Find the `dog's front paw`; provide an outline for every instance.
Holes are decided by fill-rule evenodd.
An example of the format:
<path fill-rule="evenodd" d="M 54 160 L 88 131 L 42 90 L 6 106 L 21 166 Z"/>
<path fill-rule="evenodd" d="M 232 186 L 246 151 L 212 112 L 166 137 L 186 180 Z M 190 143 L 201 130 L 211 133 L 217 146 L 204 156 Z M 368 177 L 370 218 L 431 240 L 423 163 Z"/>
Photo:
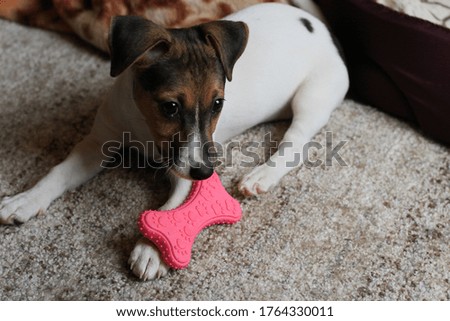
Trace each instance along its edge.
<path fill-rule="evenodd" d="M 148 240 L 142 237 L 137 243 L 130 256 L 128 263 L 130 264 L 130 268 L 137 277 L 144 281 L 151 280 L 164 276 L 169 272 L 169 268 L 161 259 L 160 254 L 156 247 Z"/>
<path fill-rule="evenodd" d="M 238 186 L 239 191 L 246 196 L 252 196 L 265 193 L 269 191 L 271 187 L 275 186 L 279 181 L 281 177 L 276 173 L 276 168 L 271 168 L 266 163 L 253 169 L 249 174 L 245 175 L 241 181 Z"/>
<path fill-rule="evenodd" d="M 43 203 L 41 199 L 37 197 L 33 197 L 30 192 L 24 192 L 11 197 L 6 197 L 1 201 L 0 206 L 0 224 L 19 224 L 23 223 L 27 221 L 31 218 L 45 211 L 48 205 Z"/>

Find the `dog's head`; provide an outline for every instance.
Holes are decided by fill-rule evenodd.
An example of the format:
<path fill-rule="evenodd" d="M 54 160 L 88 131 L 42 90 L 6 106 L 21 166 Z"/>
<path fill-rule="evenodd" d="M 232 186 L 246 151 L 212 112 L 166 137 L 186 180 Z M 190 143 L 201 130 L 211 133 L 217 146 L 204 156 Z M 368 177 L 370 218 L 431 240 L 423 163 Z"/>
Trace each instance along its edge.
<path fill-rule="evenodd" d="M 184 29 L 166 29 L 143 18 L 134 16 L 121 16 L 113 18 L 109 40 L 111 59 L 111 76 L 116 77 L 129 68 L 133 75 L 133 99 L 145 118 L 160 154 L 169 158 L 171 167 L 175 174 L 185 178 L 198 180 L 208 178 L 214 172 L 211 160 L 213 134 L 224 103 L 224 89 L 226 80 L 231 81 L 234 64 L 243 52 L 247 43 L 248 33 L 247 27 L 243 22 L 215 21 Z"/>

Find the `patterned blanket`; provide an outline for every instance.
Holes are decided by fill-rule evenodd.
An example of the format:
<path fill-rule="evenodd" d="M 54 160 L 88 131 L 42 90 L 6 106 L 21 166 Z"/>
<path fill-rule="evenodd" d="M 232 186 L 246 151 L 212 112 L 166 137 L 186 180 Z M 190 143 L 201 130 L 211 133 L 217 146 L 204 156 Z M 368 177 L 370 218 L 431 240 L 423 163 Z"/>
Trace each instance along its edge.
<path fill-rule="evenodd" d="M 0 17 L 28 25 L 57 31 L 70 32 L 76 34 L 96 47 L 106 52 L 108 51 L 107 38 L 111 17 L 118 15 L 140 15 L 166 27 L 185 27 L 208 21 L 217 19 L 248 6 L 261 2 L 273 2 L 290 3 L 290 0 L 229 0 L 225 1 L 217 0 L 0 0 Z"/>
<path fill-rule="evenodd" d="M 381 0 L 375 0 L 375 1 L 388 7 L 392 9 L 406 14 L 410 16 L 416 17 L 433 23 L 445 27 L 450 28 L 450 0 Z"/>

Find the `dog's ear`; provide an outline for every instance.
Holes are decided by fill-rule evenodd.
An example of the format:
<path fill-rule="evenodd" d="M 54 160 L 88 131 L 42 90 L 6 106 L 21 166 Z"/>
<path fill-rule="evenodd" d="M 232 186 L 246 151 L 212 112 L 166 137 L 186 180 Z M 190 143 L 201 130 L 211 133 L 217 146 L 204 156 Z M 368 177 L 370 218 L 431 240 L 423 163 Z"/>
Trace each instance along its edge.
<path fill-rule="evenodd" d="M 116 77 L 145 54 L 146 60 L 154 60 L 168 50 L 171 40 L 170 33 L 164 28 L 144 18 L 136 16 L 117 16 L 112 19 L 110 30 L 109 39 L 108 40 L 111 58 L 111 66 L 110 73 L 112 77 Z"/>
<path fill-rule="evenodd" d="M 207 23 L 200 26 L 204 33 L 207 41 L 214 49 L 224 69 L 226 78 L 230 81 L 232 80 L 232 71 L 235 64 L 238 59 L 244 51 L 247 44 L 248 36 L 249 32 L 246 24 L 242 22 L 224 21 L 216 21 Z"/>

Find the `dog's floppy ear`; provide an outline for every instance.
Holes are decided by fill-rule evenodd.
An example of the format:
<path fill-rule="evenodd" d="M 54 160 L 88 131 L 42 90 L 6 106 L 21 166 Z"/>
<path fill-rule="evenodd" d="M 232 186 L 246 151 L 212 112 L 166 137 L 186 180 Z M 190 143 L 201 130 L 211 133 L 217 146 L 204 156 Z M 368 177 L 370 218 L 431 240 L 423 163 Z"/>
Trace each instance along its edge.
<path fill-rule="evenodd" d="M 242 22 L 224 21 L 215 21 L 213 22 L 206 23 L 200 26 L 204 33 L 207 41 L 214 49 L 221 62 L 224 69 L 226 78 L 230 81 L 232 80 L 232 71 L 235 64 L 238 59 L 244 51 L 247 44 L 248 36 L 249 32 L 246 24 Z"/>
<path fill-rule="evenodd" d="M 169 47 L 171 38 L 169 32 L 164 28 L 144 18 L 136 16 L 117 16 L 112 19 L 109 37 L 109 46 L 111 58 L 111 68 L 110 73 L 112 77 L 118 76 L 126 69 L 135 62 L 147 52 L 155 51 L 153 57 L 155 58 L 165 52 Z M 150 59 L 153 56 L 149 55 Z"/>

